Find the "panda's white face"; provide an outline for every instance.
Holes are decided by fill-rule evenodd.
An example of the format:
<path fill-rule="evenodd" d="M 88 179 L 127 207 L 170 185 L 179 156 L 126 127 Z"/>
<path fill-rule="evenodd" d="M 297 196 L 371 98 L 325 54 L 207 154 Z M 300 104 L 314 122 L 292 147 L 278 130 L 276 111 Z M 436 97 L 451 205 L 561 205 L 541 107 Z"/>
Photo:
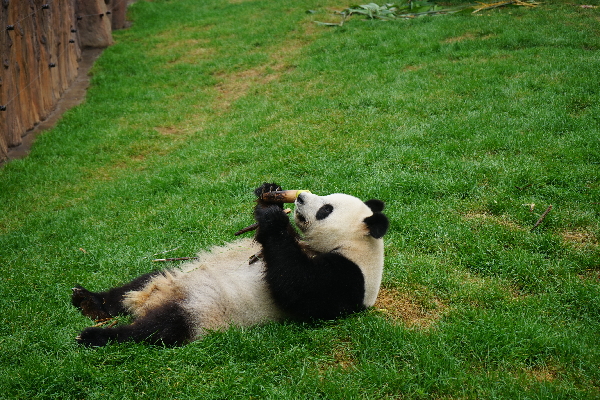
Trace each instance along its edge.
<path fill-rule="evenodd" d="M 304 235 L 303 241 L 314 251 L 321 253 L 334 252 L 344 256 L 358 265 L 364 275 L 365 283 L 364 305 L 370 307 L 375 303 L 383 272 L 383 262 L 384 247 L 381 238 L 387 230 L 388 224 L 387 218 L 380 213 L 384 206 L 382 202 L 375 200 L 370 200 L 366 203 L 355 197 L 344 194 L 334 194 L 326 196 L 318 196 L 303 191 L 298 197 L 295 203 L 295 219 L 297 227 L 301 230 Z"/>
<path fill-rule="evenodd" d="M 373 211 L 360 199 L 346 194 L 333 194 L 326 196 L 319 196 L 304 192 L 299 195 L 295 203 L 295 222 L 299 229 L 304 233 L 305 239 L 314 250 L 321 252 L 329 252 L 350 245 L 357 240 L 367 240 L 369 236 L 369 230 L 363 220 L 372 215 Z"/>

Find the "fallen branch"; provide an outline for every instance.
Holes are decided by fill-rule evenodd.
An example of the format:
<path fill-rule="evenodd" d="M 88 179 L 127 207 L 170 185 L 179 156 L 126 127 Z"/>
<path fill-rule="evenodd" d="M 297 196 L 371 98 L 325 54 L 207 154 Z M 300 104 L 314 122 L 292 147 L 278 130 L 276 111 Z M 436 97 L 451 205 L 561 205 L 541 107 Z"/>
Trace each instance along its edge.
<path fill-rule="evenodd" d="M 174 251 L 179 249 L 181 247 L 178 247 L 171 249 L 152 254 L 152 256 L 157 256 L 155 255 L 163 254 Z M 143 257 L 144 259 L 149 258 L 149 256 L 145 256 L 147 257 Z M 155 261 L 157 260 L 152 260 Z"/>
<path fill-rule="evenodd" d="M 256 230 L 258 227 L 258 223 L 254 223 L 254 224 L 248 226 L 236 232 L 234 235 L 237 236 L 241 235 L 241 234 Z"/>
<path fill-rule="evenodd" d="M 529 188 L 533 186 L 533 183 L 531 183 L 524 186 L 520 187 L 518 186 L 516 186 L 514 187 L 521 191 L 522 191 Z"/>
<path fill-rule="evenodd" d="M 551 204 L 544 212 L 540 217 L 533 227 L 531 228 L 531 232 L 532 231 L 538 227 L 543 221 L 551 210 L 552 210 L 553 206 Z"/>
<path fill-rule="evenodd" d="M 495 8 L 514 4 L 515 5 L 523 6 L 534 7 L 538 5 L 538 3 L 532 2 L 525 2 L 518 0 L 507 0 L 501 1 L 495 3 L 488 4 L 479 2 L 478 3 L 482 5 L 471 13 L 476 13 L 480 11 L 487 10 Z"/>
<path fill-rule="evenodd" d="M 258 223 L 254 223 L 254 224 L 248 226 L 236 232 L 234 235 L 237 236 L 241 235 L 241 234 L 249 232 L 257 229 L 258 227 Z M 283 211 L 287 214 L 291 213 L 293 211 L 292 210 L 288 208 Z"/>
<path fill-rule="evenodd" d="M 157 259 L 151 260 L 154 262 L 162 262 L 177 261 L 194 260 L 199 258 L 197 257 L 180 257 L 176 258 L 171 258 Z"/>
<path fill-rule="evenodd" d="M 103 318 L 105 319 L 101 319 L 94 321 L 97 322 L 97 323 L 91 327 L 100 327 L 104 325 L 109 324 L 107 327 L 108 328 L 112 327 L 118 323 L 118 319 L 116 318 Z"/>

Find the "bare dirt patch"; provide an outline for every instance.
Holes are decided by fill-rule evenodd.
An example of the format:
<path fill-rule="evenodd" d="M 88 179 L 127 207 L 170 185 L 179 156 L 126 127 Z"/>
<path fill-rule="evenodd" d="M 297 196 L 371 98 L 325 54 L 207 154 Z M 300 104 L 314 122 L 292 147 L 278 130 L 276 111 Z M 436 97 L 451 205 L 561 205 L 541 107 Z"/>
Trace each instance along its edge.
<path fill-rule="evenodd" d="M 496 36 L 492 34 L 484 35 L 475 34 L 470 32 L 469 32 L 466 33 L 460 36 L 446 38 L 446 39 L 441 42 L 444 43 L 449 44 L 453 43 L 470 40 L 486 40 Z"/>
<path fill-rule="evenodd" d="M 598 238 L 593 232 L 586 230 L 578 230 L 576 231 L 568 231 L 562 233 L 562 237 L 564 241 L 573 245 L 576 247 L 598 247 Z"/>
<path fill-rule="evenodd" d="M 408 72 L 413 71 L 417 71 L 423 68 L 423 66 L 421 65 L 408 65 L 403 68 L 403 71 Z"/>
<path fill-rule="evenodd" d="M 462 41 L 475 39 L 476 37 L 473 33 L 469 33 L 469 32 L 463 35 L 455 37 L 445 38 L 447 39 L 443 40 L 443 43 L 453 43 Z"/>
<path fill-rule="evenodd" d="M 194 64 L 200 61 L 208 59 L 216 53 L 216 49 L 208 47 L 210 41 L 203 39 L 186 39 L 174 43 L 172 42 L 165 42 L 165 44 L 161 44 L 156 47 L 157 54 L 163 55 L 167 54 L 171 56 L 169 63 L 173 65 L 184 64 Z"/>
<path fill-rule="evenodd" d="M 353 368 L 356 364 L 356 360 L 350 349 L 351 344 L 351 340 L 343 340 L 333 344 L 331 354 L 331 360 L 329 360 L 319 367 L 323 370 L 330 368 L 336 368 L 346 370 Z"/>
<path fill-rule="evenodd" d="M 303 48 L 312 42 L 319 33 L 315 28 L 314 24 L 307 20 L 300 24 L 301 29 L 300 33 L 296 32 L 277 45 L 266 49 L 269 55 L 269 59 L 263 64 L 254 68 L 233 73 L 220 73 L 215 75 L 219 82 L 214 86 L 218 93 L 213 107 L 217 110 L 226 110 L 230 107 L 232 103 L 248 94 L 251 88 L 262 86 L 279 79 L 286 72 L 291 71 L 295 68 L 294 61 L 295 57 L 300 53 Z"/>
<path fill-rule="evenodd" d="M 162 135 L 167 136 L 179 135 L 188 133 L 179 128 L 174 126 L 158 126 L 154 128 L 156 131 Z"/>
<path fill-rule="evenodd" d="M 553 371 L 545 369 L 539 369 L 531 371 L 531 374 L 537 381 L 542 382 L 550 382 L 555 380 L 556 378 L 556 371 Z"/>
<path fill-rule="evenodd" d="M 397 321 L 402 323 L 409 327 L 414 327 L 424 329 L 429 328 L 445 314 L 449 308 L 440 299 L 433 297 L 425 299 L 421 299 L 408 292 L 402 292 L 395 288 L 381 288 L 375 307 L 380 312 L 387 318 L 393 321 Z"/>
<path fill-rule="evenodd" d="M 578 275 L 580 279 L 585 280 L 589 280 L 597 282 L 600 282 L 600 267 L 599 265 L 597 269 L 588 269 Z"/>
<path fill-rule="evenodd" d="M 232 103 L 248 94 L 249 90 L 254 87 L 265 85 L 280 78 L 285 72 L 293 70 L 295 66 L 288 61 L 293 58 L 308 42 L 306 41 L 292 39 L 284 42 L 279 48 L 272 49 L 269 61 L 261 66 L 243 71 L 227 74 L 218 74 L 214 76 L 220 81 L 214 86 L 218 93 L 215 103 L 216 110 L 225 110 L 229 108 Z"/>
<path fill-rule="evenodd" d="M 556 365 L 549 364 L 551 365 L 538 366 L 530 368 L 525 370 L 525 374 L 529 377 L 533 378 L 538 382 L 551 382 L 555 381 L 558 377 L 560 368 Z"/>
<path fill-rule="evenodd" d="M 291 68 L 286 63 L 277 63 L 279 64 L 265 65 L 251 69 L 231 74 L 219 74 L 215 76 L 221 81 L 215 85 L 218 94 L 215 104 L 215 109 L 228 109 L 232 103 L 248 94 L 249 90 L 253 87 L 267 84 L 280 78 L 283 73 Z"/>

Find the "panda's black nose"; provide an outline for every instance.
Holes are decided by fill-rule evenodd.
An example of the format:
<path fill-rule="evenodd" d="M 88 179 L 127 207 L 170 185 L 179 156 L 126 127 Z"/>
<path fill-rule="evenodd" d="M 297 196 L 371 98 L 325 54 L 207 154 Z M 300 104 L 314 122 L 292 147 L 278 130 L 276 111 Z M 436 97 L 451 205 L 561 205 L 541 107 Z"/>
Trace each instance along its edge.
<path fill-rule="evenodd" d="M 297 198 L 296 201 L 297 204 L 304 204 L 305 200 L 304 202 L 303 196 L 304 198 L 304 193 L 300 193 Z"/>

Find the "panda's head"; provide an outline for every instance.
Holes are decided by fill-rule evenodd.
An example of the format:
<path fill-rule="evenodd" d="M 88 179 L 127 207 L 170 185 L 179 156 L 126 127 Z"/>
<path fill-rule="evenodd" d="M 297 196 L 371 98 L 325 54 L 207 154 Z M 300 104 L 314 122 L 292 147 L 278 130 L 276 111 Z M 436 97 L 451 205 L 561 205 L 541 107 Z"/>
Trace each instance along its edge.
<path fill-rule="evenodd" d="M 369 244 L 377 242 L 386 234 L 389 224 L 387 217 L 380 212 L 384 210 L 384 203 L 379 200 L 371 200 L 364 202 L 357 198 L 346 194 L 333 194 L 325 196 L 318 196 L 304 191 L 298 197 L 295 203 L 295 211 L 294 216 L 297 227 L 303 232 L 304 238 L 314 251 L 325 252 L 334 251 L 345 248 L 349 249 L 361 243 Z"/>

